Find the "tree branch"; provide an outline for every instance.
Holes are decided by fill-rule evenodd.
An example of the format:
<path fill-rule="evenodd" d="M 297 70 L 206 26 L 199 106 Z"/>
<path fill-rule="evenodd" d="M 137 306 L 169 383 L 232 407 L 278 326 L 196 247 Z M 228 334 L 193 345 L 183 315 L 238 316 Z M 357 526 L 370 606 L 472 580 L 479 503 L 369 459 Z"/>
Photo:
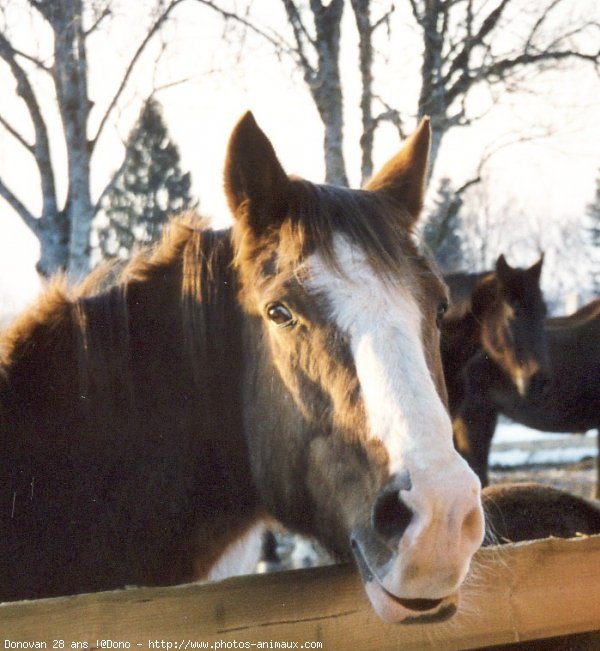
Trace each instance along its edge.
<path fill-rule="evenodd" d="M 410 4 L 413 15 L 417 23 L 421 26 L 423 26 L 424 22 L 424 18 L 419 11 L 416 0 L 409 0 L 409 4 Z"/>
<path fill-rule="evenodd" d="M 600 65 L 600 50 L 594 54 L 587 54 L 574 50 L 561 50 L 557 51 L 547 51 L 534 54 L 523 53 L 512 59 L 507 59 L 495 62 L 487 66 L 483 66 L 480 70 L 478 76 L 483 77 L 495 76 L 499 78 L 503 78 L 505 73 L 518 67 L 522 67 L 546 61 L 559 61 L 569 59 L 578 59 L 592 63 L 597 66 Z"/>
<path fill-rule="evenodd" d="M 108 3 L 102 10 L 94 22 L 88 30 L 84 31 L 84 37 L 86 38 L 91 35 L 95 31 L 96 31 L 101 24 L 104 20 L 106 18 L 112 14 L 111 8 Z"/>
<path fill-rule="evenodd" d="M 303 38 L 312 45 L 314 49 L 318 49 L 315 41 L 309 34 L 303 22 L 296 6 L 293 0 L 282 0 L 287 15 L 293 31 L 296 43 L 296 48 L 294 52 L 294 56 L 302 68 L 307 82 L 312 83 L 316 75 L 316 71 L 309 61 L 305 51 Z"/>
<path fill-rule="evenodd" d="M 17 213 L 25 224 L 35 235 L 39 235 L 39 220 L 35 218 L 19 199 L 14 194 L 5 184 L 0 177 L 0 194 Z"/>
<path fill-rule="evenodd" d="M 152 38 L 166 20 L 175 7 L 182 3 L 184 0 L 171 0 L 166 8 L 158 17 L 139 45 L 128 65 L 118 87 L 101 120 L 95 135 L 90 144 L 90 153 L 92 153 L 110 116 L 114 109 L 128 82 L 132 72 L 138 61 Z M 204 0 L 196 0 L 204 3 Z"/>
<path fill-rule="evenodd" d="M 534 38 L 537 33 L 549 16 L 552 11 L 559 5 L 564 1 L 562 0 L 553 0 L 548 8 L 544 10 L 532 27 L 529 34 L 524 46 L 524 51 L 527 52 L 532 44 Z"/>
<path fill-rule="evenodd" d="M 34 147 L 31 143 L 27 142 L 23 136 L 2 116 L 0 114 L 0 123 L 27 151 L 34 155 Z"/>
<path fill-rule="evenodd" d="M 381 25 L 385 24 L 389 24 L 390 19 L 396 8 L 394 4 L 391 4 L 389 9 L 378 19 L 374 21 L 371 27 L 371 33 L 374 33 Z"/>
<path fill-rule="evenodd" d="M 231 20 L 237 22 L 246 27 L 257 35 L 263 38 L 279 51 L 283 51 L 289 54 L 293 54 L 293 50 L 279 34 L 271 35 L 263 29 L 247 19 L 235 13 L 223 9 L 214 2 L 210 0 L 194 0 L 201 4 L 208 7 L 222 16 L 226 20 Z"/>
<path fill-rule="evenodd" d="M 496 28 L 504 10 L 511 0 L 502 0 L 498 6 L 485 18 L 474 36 L 471 33 L 473 16 L 469 10 L 467 20 L 467 37 L 464 42 L 464 47 L 456 56 L 453 60 L 447 72 L 444 76 L 444 84 L 448 83 L 451 77 L 456 71 L 461 69 L 467 71 L 469 67 L 470 58 L 472 53 L 475 48 L 483 43 L 484 39 L 492 30 Z M 470 11 L 471 3 L 468 8 Z"/>
<path fill-rule="evenodd" d="M 14 55 L 19 56 L 31 62 L 38 68 L 44 72 L 48 74 L 52 74 L 52 68 L 44 63 L 36 57 L 11 46 Z"/>
<path fill-rule="evenodd" d="M 4 34 L 0 33 L 0 56 L 8 65 L 17 84 L 17 93 L 23 100 L 28 111 L 34 127 L 35 141 L 31 147 L 14 129 L 8 128 L 7 123 L 3 121 L 5 128 L 34 155 L 40 175 L 44 202 L 54 204 L 56 203 L 56 193 L 54 176 L 51 162 L 48 132 L 35 94 L 26 73 L 16 60 L 14 49 Z"/>

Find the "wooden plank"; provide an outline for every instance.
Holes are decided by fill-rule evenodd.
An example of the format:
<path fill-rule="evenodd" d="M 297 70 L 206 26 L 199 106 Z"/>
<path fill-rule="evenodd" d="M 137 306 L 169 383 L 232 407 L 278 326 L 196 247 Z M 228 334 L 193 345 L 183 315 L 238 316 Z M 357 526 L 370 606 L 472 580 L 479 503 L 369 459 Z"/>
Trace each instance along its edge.
<path fill-rule="evenodd" d="M 286 642 L 322 642 L 322 649 L 398 650 L 423 649 L 463 649 L 600 629 L 600 536 L 568 540 L 552 539 L 484 549 L 477 553 L 475 570 L 464 589 L 460 611 L 449 623 L 422 625 L 391 625 L 381 622 L 372 610 L 358 578 L 351 566 L 340 566 L 236 578 L 213 584 L 135 589 L 71 597 L 0 605 L 0 648 L 18 648 L 5 642 L 45 641 L 51 649 L 53 640 L 63 640 L 65 650 L 77 642 L 87 642 L 87 648 L 102 647 L 102 640 L 128 642 L 133 649 L 163 648 L 180 649 L 190 642 L 211 644 L 227 642 L 222 648 L 234 648 L 232 643 L 253 643 Z"/>

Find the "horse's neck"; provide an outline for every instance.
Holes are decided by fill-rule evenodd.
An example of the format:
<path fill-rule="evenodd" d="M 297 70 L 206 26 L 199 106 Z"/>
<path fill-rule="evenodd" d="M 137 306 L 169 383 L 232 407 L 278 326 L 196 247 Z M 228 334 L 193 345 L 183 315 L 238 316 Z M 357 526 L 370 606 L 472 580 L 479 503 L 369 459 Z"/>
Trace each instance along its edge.
<path fill-rule="evenodd" d="M 442 349 L 448 358 L 451 356 L 458 362 L 462 363 L 474 355 L 480 347 L 480 337 L 481 327 L 477 319 L 469 309 L 463 316 L 454 318 L 452 317 L 444 321 L 442 335 Z"/>
<path fill-rule="evenodd" d="M 448 396 L 449 409 L 453 416 L 463 399 L 463 383 L 462 372 L 468 360 L 480 350 L 479 326 L 473 314 L 469 311 L 460 317 L 446 319 L 443 324 L 441 344 L 442 358 Z"/>

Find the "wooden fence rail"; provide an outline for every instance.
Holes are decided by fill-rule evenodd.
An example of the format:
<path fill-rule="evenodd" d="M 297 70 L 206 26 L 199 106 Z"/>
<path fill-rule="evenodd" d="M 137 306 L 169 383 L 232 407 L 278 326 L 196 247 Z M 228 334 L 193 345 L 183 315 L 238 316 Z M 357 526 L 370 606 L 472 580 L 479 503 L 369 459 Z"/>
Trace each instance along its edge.
<path fill-rule="evenodd" d="M 276 648 L 275 642 L 297 643 L 299 648 L 362 650 L 465 649 L 600 629 L 600 536 L 567 540 L 552 539 L 479 550 L 473 575 L 464 589 L 460 611 L 449 623 L 422 625 L 391 625 L 382 623 L 371 609 L 355 571 L 347 565 L 237 578 L 217 583 L 166 588 L 145 588 L 0 605 L 0 648 L 29 648 L 24 643 L 45 642 L 48 648 L 113 648 L 190 650 L 196 648 L 235 648 Z M 306 643 L 322 642 L 320 647 Z"/>

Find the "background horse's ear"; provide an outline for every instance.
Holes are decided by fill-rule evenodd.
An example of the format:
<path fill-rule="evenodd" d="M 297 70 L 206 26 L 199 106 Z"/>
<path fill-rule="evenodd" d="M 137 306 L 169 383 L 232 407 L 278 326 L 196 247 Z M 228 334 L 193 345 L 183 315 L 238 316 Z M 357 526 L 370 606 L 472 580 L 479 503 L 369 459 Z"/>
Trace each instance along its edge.
<path fill-rule="evenodd" d="M 430 143 L 430 132 L 429 117 L 424 117 L 414 133 L 407 139 L 398 153 L 384 165 L 381 170 L 363 187 L 367 190 L 387 193 L 406 207 L 412 219 L 410 225 L 414 224 L 422 208 L 428 167 Z"/>
<path fill-rule="evenodd" d="M 498 276 L 501 280 L 505 280 L 510 279 L 513 269 L 507 262 L 505 258 L 504 254 L 500 254 L 496 262 L 496 271 Z"/>
<path fill-rule="evenodd" d="M 539 282 L 541 274 L 544 258 L 544 253 L 542 252 L 539 260 L 527 270 L 527 273 L 537 280 Z"/>
<path fill-rule="evenodd" d="M 240 217 L 240 207 L 245 206 L 245 213 L 251 227 L 262 230 L 275 220 L 282 219 L 286 211 L 288 178 L 277 158 L 272 144 L 257 124 L 251 112 L 247 112 L 239 121 L 235 127 L 230 138 L 227 152 L 224 175 L 224 183 L 227 200 L 234 217 Z"/>

